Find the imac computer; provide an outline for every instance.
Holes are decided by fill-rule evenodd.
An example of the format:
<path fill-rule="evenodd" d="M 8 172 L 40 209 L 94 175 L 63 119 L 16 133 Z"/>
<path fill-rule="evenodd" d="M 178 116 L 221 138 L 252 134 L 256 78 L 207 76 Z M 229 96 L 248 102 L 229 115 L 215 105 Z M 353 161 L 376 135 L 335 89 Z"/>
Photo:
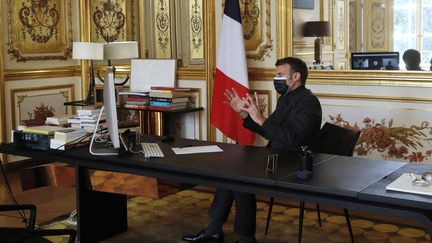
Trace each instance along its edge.
<path fill-rule="evenodd" d="M 118 129 L 117 110 L 116 103 L 116 99 L 114 83 L 114 74 L 112 69 L 107 69 L 105 73 L 105 77 L 103 91 L 103 106 L 100 112 L 89 148 L 90 153 L 94 155 L 116 155 L 119 153 L 117 151 L 120 147 L 120 142 Z M 98 135 L 99 125 L 100 120 L 105 110 L 106 124 L 108 129 L 109 137 L 109 141 L 103 141 L 103 139 L 98 139 Z M 98 144 L 99 143 L 104 143 L 103 146 L 97 146 L 95 149 L 93 146 L 96 140 Z M 106 146 L 110 142 L 112 146 Z"/>
<path fill-rule="evenodd" d="M 399 70 L 399 52 L 360 52 L 356 53 L 351 53 L 351 68 L 354 70 Z"/>

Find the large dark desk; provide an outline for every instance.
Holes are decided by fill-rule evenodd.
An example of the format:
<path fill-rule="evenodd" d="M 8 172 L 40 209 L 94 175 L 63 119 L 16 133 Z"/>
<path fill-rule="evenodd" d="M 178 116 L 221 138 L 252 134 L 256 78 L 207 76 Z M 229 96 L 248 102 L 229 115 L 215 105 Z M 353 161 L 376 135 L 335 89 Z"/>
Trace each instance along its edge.
<path fill-rule="evenodd" d="M 411 218 L 423 222 L 431 235 L 432 231 L 432 197 L 415 195 L 386 191 L 385 186 L 405 171 L 417 171 L 432 170 L 431 165 L 416 165 L 390 161 L 368 160 L 324 154 L 314 154 L 314 178 L 306 182 L 294 178 L 298 168 L 299 157 L 295 151 L 275 151 L 270 149 L 192 140 L 179 139 L 172 143 L 159 143 L 165 155 L 165 158 L 154 158 L 146 160 L 141 153 L 125 157 L 111 156 L 93 156 L 88 153 L 88 148 L 79 148 L 62 152 L 56 151 L 39 151 L 17 148 L 10 144 L 1 144 L 0 153 L 12 154 L 67 163 L 76 167 L 77 177 L 77 194 L 78 228 L 80 242 L 95 242 L 112 236 L 127 230 L 127 221 L 126 196 L 117 194 L 93 191 L 90 186 L 87 169 L 94 169 L 127 173 L 181 181 L 187 183 L 205 185 L 252 193 L 265 194 L 276 197 L 297 199 L 308 202 L 323 203 L 339 207 L 362 210 Z M 224 152 L 218 153 L 175 155 L 171 148 L 187 144 L 198 145 L 217 144 Z M 267 156 L 274 153 L 279 153 L 277 171 L 271 175 L 266 174 L 266 166 Z M 147 141 L 159 141 L 153 137 L 147 137 Z M 99 231 L 96 227 L 104 229 Z"/>

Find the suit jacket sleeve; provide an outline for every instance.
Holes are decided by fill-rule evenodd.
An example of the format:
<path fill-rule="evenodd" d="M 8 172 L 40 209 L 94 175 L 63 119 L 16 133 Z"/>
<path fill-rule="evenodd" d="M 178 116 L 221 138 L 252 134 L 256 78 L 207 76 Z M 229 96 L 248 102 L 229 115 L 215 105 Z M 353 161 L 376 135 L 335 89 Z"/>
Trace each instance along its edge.
<path fill-rule="evenodd" d="M 253 131 L 253 132 L 257 133 L 262 136 L 265 136 L 263 128 L 252 120 L 252 119 L 249 115 L 244 119 L 243 126 L 246 128 Z"/>
<path fill-rule="evenodd" d="M 313 133 L 316 126 L 321 123 L 321 107 L 319 102 L 317 98 L 312 96 L 307 99 L 302 100 L 302 101 L 295 113 L 286 114 L 286 116 L 295 116 L 293 117 L 285 117 L 283 122 L 278 123 L 271 119 L 267 119 L 262 126 L 262 130 L 264 131 L 264 137 L 271 141 L 277 141 L 281 144 L 289 145 L 304 144 Z"/>

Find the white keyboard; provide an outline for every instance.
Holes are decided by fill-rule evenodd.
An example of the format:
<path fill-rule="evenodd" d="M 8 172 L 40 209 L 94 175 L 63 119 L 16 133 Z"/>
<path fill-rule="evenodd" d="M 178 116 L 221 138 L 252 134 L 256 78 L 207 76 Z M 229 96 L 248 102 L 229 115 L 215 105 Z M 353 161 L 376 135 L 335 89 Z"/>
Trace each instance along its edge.
<path fill-rule="evenodd" d="M 144 153 L 144 155 L 146 158 L 151 157 L 164 157 L 164 155 L 159 146 L 157 143 L 141 143 L 142 148 Z"/>

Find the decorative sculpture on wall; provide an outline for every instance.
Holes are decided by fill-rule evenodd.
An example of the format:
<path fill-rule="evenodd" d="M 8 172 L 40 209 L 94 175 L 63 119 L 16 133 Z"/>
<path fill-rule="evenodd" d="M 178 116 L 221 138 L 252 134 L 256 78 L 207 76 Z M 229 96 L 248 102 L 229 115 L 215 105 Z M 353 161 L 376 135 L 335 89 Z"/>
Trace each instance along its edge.
<path fill-rule="evenodd" d="M 9 48 L 7 52 L 11 54 L 11 59 L 15 59 L 18 61 L 55 59 L 67 59 L 71 54 L 72 45 L 71 24 L 71 4 L 70 0 L 26 0 L 16 1 L 8 0 L 7 2 L 9 7 L 8 12 L 8 44 Z"/>

